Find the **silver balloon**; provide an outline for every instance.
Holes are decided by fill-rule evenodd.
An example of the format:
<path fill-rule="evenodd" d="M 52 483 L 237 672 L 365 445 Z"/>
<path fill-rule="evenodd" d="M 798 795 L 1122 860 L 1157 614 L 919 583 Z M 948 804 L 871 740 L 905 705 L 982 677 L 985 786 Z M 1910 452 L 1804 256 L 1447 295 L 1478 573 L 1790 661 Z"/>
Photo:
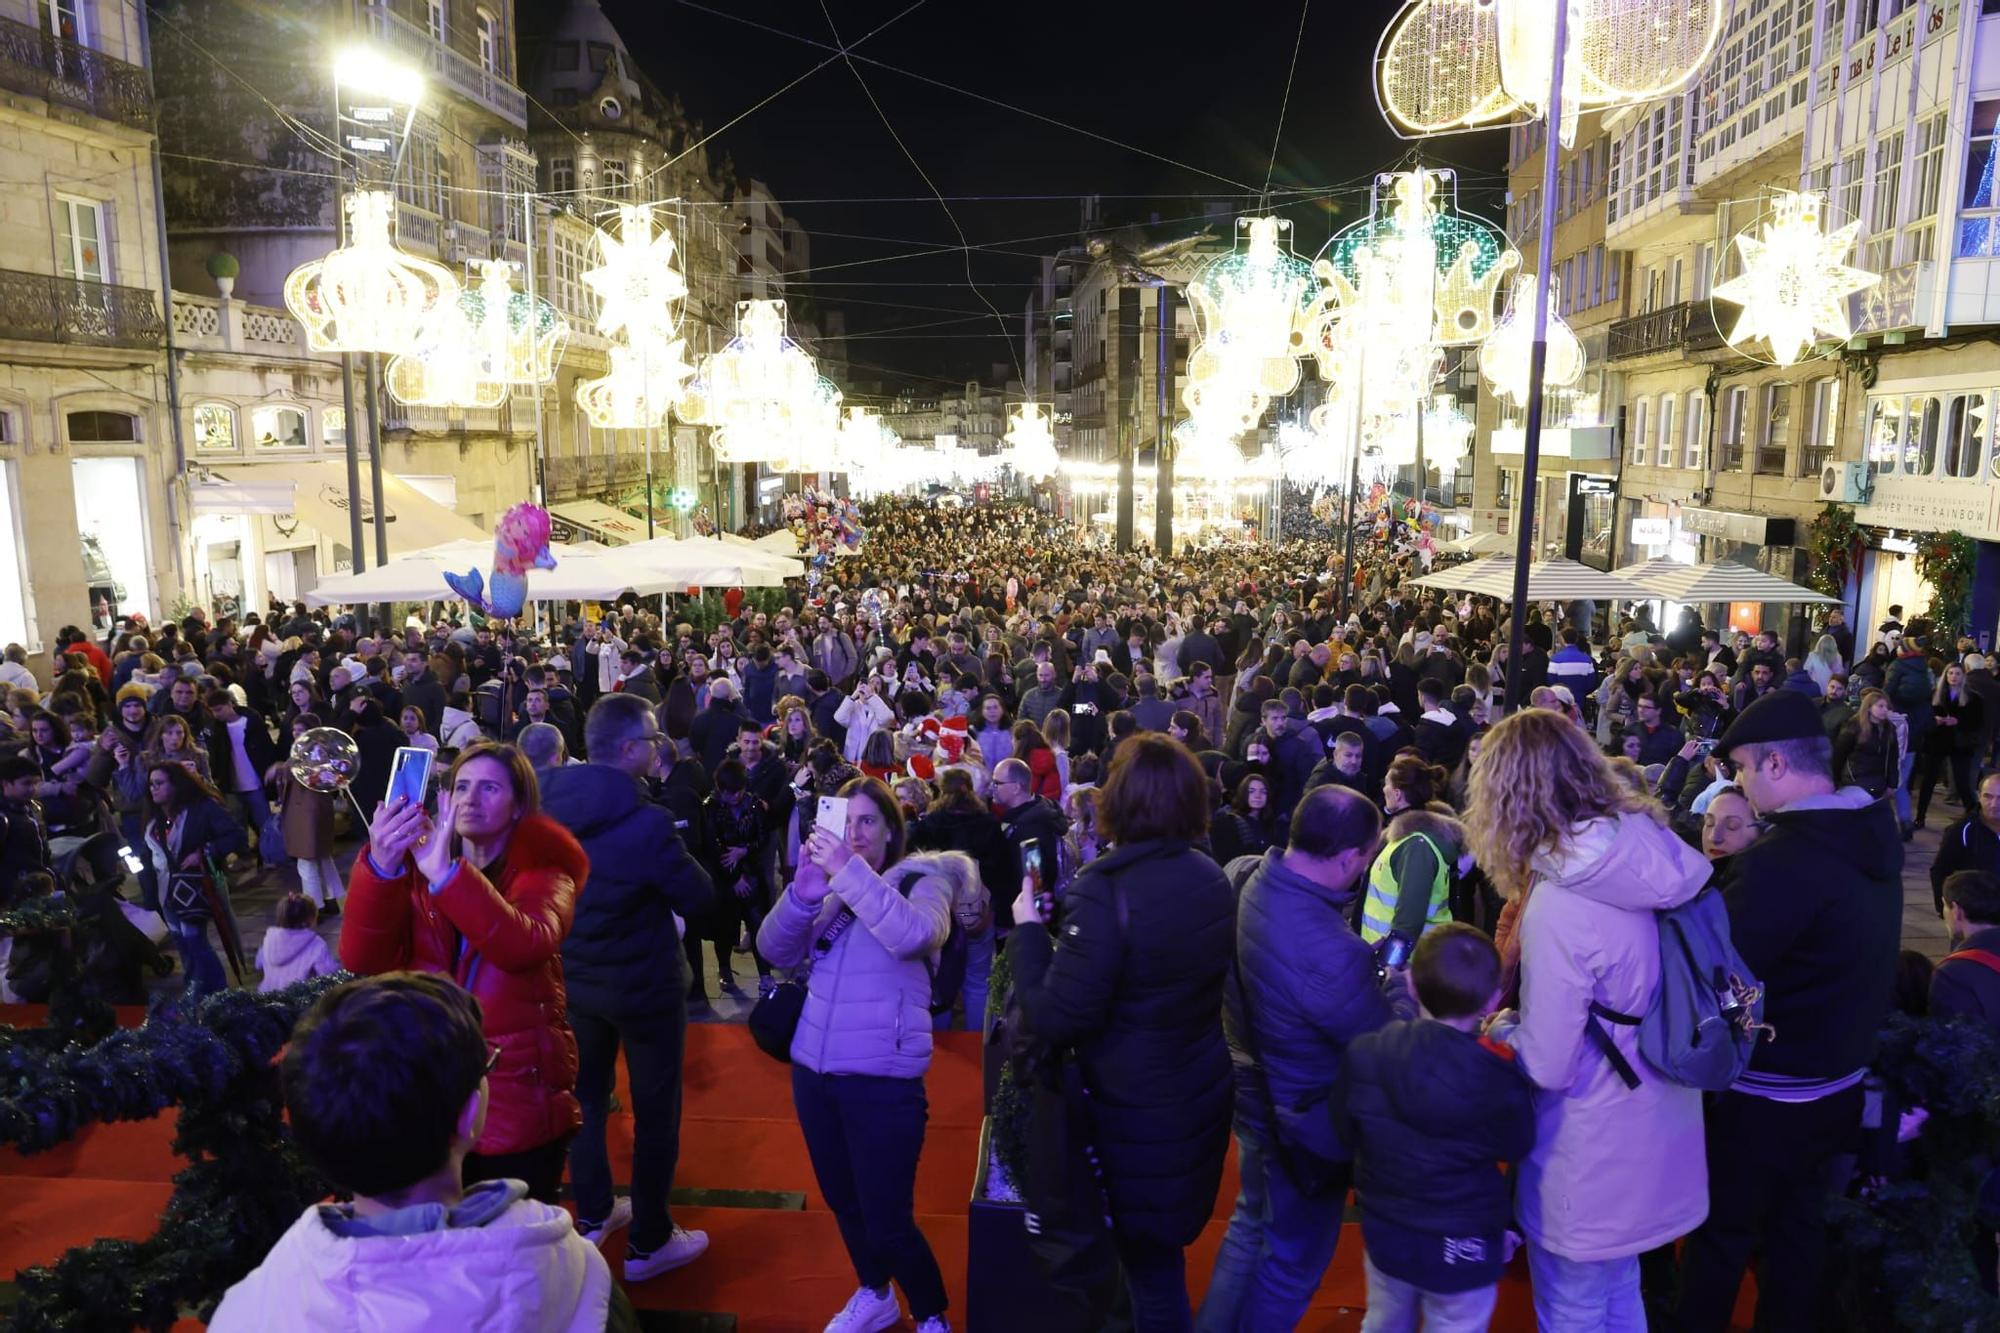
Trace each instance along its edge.
<path fill-rule="evenodd" d="M 346 789 L 358 773 L 360 765 L 359 748 L 351 736 L 333 727 L 320 727 L 306 731 L 295 741 L 289 760 L 289 768 L 294 779 L 309 790 L 330 793 Z"/>

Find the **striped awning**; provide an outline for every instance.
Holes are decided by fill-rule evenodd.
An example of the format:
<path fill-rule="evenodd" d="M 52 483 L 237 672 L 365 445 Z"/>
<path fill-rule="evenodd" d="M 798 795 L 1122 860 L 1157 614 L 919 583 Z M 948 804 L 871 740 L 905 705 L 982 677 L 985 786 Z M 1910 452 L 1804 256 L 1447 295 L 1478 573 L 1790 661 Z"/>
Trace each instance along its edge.
<path fill-rule="evenodd" d="M 1407 580 L 1404 586 L 1413 587 L 1458 590 L 1471 586 L 1493 561 L 1504 557 L 1484 557 L 1436 570 L 1420 577 Z M 1512 563 L 1511 558 L 1504 558 L 1507 566 L 1511 571 Z"/>
<path fill-rule="evenodd" d="M 1643 596 L 1681 603 L 1837 604 L 1840 600 L 1734 560 L 1722 560 L 1700 565 L 1688 565 L 1664 559 L 1657 559 L 1616 571 L 1618 576 L 1644 589 Z"/>
<path fill-rule="evenodd" d="M 1631 581 L 1563 557 L 1535 562 L 1529 566 L 1527 596 L 1530 601 L 1641 599 L 1657 596 Z M 1511 557 L 1496 556 L 1465 567 L 1470 573 L 1449 585 L 1460 590 L 1507 600 L 1514 596 L 1515 562 Z"/>
<path fill-rule="evenodd" d="M 1514 539 L 1493 531 L 1482 531 L 1443 543 L 1439 549 L 1447 552 L 1459 554 L 1483 555 L 1502 554 L 1514 550 L 1516 545 Z"/>

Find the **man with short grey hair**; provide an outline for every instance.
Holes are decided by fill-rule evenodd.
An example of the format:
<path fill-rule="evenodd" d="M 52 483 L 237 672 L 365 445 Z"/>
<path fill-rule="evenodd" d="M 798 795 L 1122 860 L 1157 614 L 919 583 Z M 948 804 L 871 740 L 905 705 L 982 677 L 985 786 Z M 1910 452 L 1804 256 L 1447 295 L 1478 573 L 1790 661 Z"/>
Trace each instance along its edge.
<path fill-rule="evenodd" d="M 551 771 L 564 767 L 568 761 L 566 744 L 560 730 L 551 724 L 544 722 L 533 722 L 524 727 L 516 737 L 516 745 L 528 759 L 539 780 L 546 781 Z"/>

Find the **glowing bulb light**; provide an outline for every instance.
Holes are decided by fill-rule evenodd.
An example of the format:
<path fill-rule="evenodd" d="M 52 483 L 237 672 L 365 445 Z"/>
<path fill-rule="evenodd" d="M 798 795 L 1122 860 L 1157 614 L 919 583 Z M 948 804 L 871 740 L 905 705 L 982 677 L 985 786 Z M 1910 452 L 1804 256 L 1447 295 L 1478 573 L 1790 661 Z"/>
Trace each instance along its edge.
<path fill-rule="evenodd" d="M 1298 358 L 1306 352 L 1321 288 L 1310 265 L 1293 255 L 1281 238 L 1290 228 L 1289 220 L 1265 216 L 1237 219 L 1244 245 L 1203 265 L 1188 284 L 1187 292 L 1201 339 L 1189 358 L 1183 401 L 1193 415 L 1218 424 L 1233 422 L 1238 433 L 1256 426 L 1272 398 L 1293 392 L 1299 380 Z"/>
<path fill-rule="evenodd" d="M 1008 418 L 1008 429 L 1003 439 L 1008 446 L 1001 460 L 1026 480 L 1039 482 L 1053 476 L 1060 466 L 1047 407 L 1033 402 L 1020 405 Z"/>
<path fill-rule="evenodd" d="M 654 213 L 649 205 L 620 204 L 616 236 L 599 227 L 593 240 L 599 266 L 581 273 L 582 281 L 599 296 L 598 331 L 621 340 L 609 349 L 609 374 L 577 383 L 574 400 L 593 425 L 603 429 L 650 429 L 666 423 L 693 371 L 687 363 L 685 342 L 678 336 L 687 285 L 674 263 L 675 246 L 669 231 L 654 231 Z"/>
<path fill-rule="evenodd" d="M 857 474 L 878 473 L 883 462 L 900 443 L 897 434 L 868 407 L 848 406 L 838 428 L 834 465 L 828 470 Z"/>
<path fill-rule="evenodd" d="M 479 262 L 480 283 L 441 309 L 426 328 L 415 350 L 391 359 L 384 376 L 390 394 L 405 404 L 491 409 L 504 402 L 512 385 L 538 385 L 552 380 L 570 328 L 550 304 L 514 290 L 511 276 L 515 266 L 507 261 L 490 259 Z"/>
<path fill-rule="evenodd" d="M 1715 287 L 1712 299 L 1741 305 L 1742 312 L 1726 337 L 1732 347 L 1751 356 L 1750 346 L 1761 342 L 1776 365 L 1790 365 L 1808 357 L 1821 342 L 1831 345 L 1847 342 L 1852 330 L 1847 298 L 1880 282 L 1879 275 L 1846 265 L 1861 224 L 1857 221 L 1828 233 L 1822 225 L 1823 198 L 1815 193 L 1779 192 L 1758 236 L 1746 230 L 1734 239 L 1744 268 L 1740 275 Z"/>
<path fill-rule="evenodd" d="M 450 271 L 439 264 L 401 252 L 391 240 L 390 226 L 395 200 L 389 191 L 361 191 L 346 197 L 347 241 L 322 258 L 301 265 L 289 274 L 284 287 L 285 303 L 305 328 L 309 347 L 315 351 L 404 353 L 416 348 L 430 319 L 457 299 L 460 285 Z"/>
<path fill-rule="evenodd" d="M 1392 19 L 1377 49 L 1376 100 L 1394 130 L 1410 138 L 1542 117 L 1549 92 L 1558 3 L 1569 4 L 1563 122 L 1557 133 L 1564 146 L 1573 146 L 1576 120 L 1586 110 L 1645 103 L 1679 90 L 1701 71 L 1718 41 L 1729 7 L 1725 0 L 1412 0 Z"/>
<path fill-rule="evenodd" d="M 1534 275 L 1524 275 L 1516 281 L 1508 309 L 1482 347 L 1479 361 L 1482 376 L 1497 394 L 1520 406 L 1529 396 L 1536 281 Z M 1543 381 L 1544 390 L 1574 387 L 1581 379 L 1586 360 L 1580 342 L 1558 315 L 1560 282 L 1551 276 L 1547 312 L 1547 348 Z"/>
<path fill-rule="evenodd" d="M 721 462 L 749 462 L 791 457 L 799 448 L 800 439 L 825 430 L 825 404 L 819 387 L 821 379 L 810 356 L 785 333 L 785 302 L 779 299 L 738 302 L 738 335 L 706 358 L 678 409 L 685 420 L 712 427 L 711 446 Z"/>

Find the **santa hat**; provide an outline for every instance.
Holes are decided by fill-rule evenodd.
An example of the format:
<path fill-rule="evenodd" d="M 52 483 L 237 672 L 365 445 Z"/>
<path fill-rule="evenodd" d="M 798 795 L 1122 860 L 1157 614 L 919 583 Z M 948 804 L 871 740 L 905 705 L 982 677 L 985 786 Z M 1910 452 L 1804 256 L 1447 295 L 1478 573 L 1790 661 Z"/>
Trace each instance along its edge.
<path fill-rule="evenodd" d="M 960 731 L 947 731 L 939 737 L 936 743 L 936 751 L 943 755 L 948 763 L 956 763 L 964 753 L 966 739 L 961 729 Z"/>
<path fill-rule="evenodd" d="M 962 743 L 969 731 L 968 719 L 963 716 L 955 716 L 942 720 L 941 727 L 944 732 L 956 733 Z"/>
<path fill-rule="evenodd" d="M 936 778 L 936 768 L 932 758 L 922 754 L 915 754 L 909 757 L 906 766 L 907 775 L 929 783 Z"/>
<path fill-rule="evenodd" d="M 928 716 L 922 719 L 918 727 L 919 734 L 935 743 L 942 733 L 944 725 L 940 719 Z"/>

